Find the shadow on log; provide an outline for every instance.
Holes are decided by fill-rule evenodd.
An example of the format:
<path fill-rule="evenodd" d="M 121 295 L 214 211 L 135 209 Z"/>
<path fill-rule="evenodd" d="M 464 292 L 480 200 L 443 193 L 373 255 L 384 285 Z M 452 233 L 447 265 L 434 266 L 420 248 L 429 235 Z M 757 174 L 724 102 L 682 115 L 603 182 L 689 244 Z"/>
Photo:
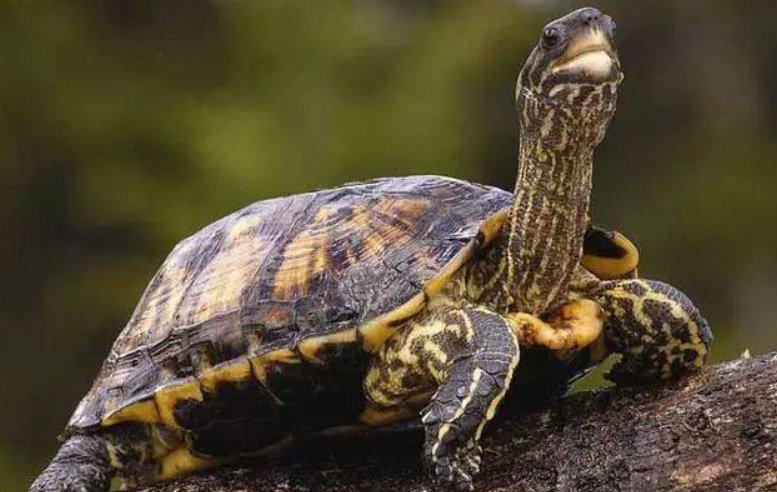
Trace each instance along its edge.
<path fill-rule="evenodd" d="M 528 492 L 551 491 L 567 492 L 664 491 L 746 492 L 777 491 L 777 353 L 753 359 L 744 359 L 706 368 L 702 373 L 681 381 L 645 388 L 611 389 L 564 398 L 544 410 L 504 416 L 511 409 L 502 409 L 502 420 L 493 423 L 484 441 L 484 467 L 475 484 L 478 491 Z M 253 468 L 221 470 L 143 489 L 147 492 L 304 492 L 331 491 L 418 492 L 430 489 L 420 465 L 421 433 L 410 433 L 333 440 L 314 445 L 304 453 L 271 463 L 256 463 Z"/>

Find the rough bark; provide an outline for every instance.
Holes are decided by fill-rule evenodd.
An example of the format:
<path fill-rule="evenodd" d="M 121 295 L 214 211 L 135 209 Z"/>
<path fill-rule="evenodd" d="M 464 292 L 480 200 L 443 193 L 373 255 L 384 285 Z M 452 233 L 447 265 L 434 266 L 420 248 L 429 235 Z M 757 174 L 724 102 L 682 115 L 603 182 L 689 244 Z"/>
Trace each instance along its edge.
<path fill-rule="evenodd" d="M 484 440 L 484 469 L 477 481 L 477 491 L 533 492 L 538 491 L 582 492 L 639 491 L 661 492 L 666 491 L 744 492 L 777 491 L 777 353 L 754 359 L 744 359 L 711 367 L 688 379 L 658 386 L 624 389 L 616 388 L 564 398 L 543 410 L 505 416 L 491 427 L 491 432 Z M 419 461 L 421 437 L 417 432 L 345 439 L 322 443 L 279 462 L 255 464 L 252 468 L 222 470 L 144 489 L 150 492 L 244 492 L 273 491 L 296 492 L 332 491 L 417 492 L 429 489 Z"/>

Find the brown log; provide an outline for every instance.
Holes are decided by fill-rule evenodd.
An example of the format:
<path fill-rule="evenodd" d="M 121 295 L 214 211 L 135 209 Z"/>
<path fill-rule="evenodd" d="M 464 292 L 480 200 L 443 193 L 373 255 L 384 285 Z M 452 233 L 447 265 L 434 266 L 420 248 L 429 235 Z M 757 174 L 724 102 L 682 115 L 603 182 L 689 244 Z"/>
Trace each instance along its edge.
<path fill-rule="evenodd" d="M 777 491 L 777 353 L 757 358 L 739 360 L 707 368 L 701 373 L 681 381 L 641 388 L 615 388 L 563 398 L 547 409 L 504 416 L 490 427 L 490 433 L 484 439 L 484 467 L 475 484 L 478 491 L 528 492 L 551 491 L 567 492 L 664 491 L 746 492 Z M 331 491 L 418 492 L 430 489 L 420 463 L 421 433 L 413 432 L 392 435 L 352 437 L 312 444 L 305 451 L 272 463 L 256 463 L 248 468 L 225 469 L 147 488 L 146 492 L 327 492 Z"/>

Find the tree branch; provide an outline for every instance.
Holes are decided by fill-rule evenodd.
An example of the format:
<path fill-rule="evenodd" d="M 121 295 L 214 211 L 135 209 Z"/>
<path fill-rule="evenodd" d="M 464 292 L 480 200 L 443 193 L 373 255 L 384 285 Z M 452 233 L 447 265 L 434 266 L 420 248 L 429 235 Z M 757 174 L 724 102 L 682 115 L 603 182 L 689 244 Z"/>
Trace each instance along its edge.
<path fill-rule="evenodd" d="M 484 467 L 476 482 L 478 491 L 528 492 L 539 491 L 579 492 L 650 491 L 756 492 L 777 490 L 777 353 L 754 359 L 744 359 L 707 368 L 703 373 L 682 381 L 649 387 L 625 389 L 616 388 L 564 398 L 545 410 L 505 418 L 491 426 L 491 433 L 484 439 Z M 421 434 L 413 433 L 352 438 L 320 443 L 302 453 L 275 463 L 256 464 L 254 468 L 222 470 L 144 489 L 149 492 L 298 492 L 331 491 L 418 492 L 429 489 L 420 464 Z"/>

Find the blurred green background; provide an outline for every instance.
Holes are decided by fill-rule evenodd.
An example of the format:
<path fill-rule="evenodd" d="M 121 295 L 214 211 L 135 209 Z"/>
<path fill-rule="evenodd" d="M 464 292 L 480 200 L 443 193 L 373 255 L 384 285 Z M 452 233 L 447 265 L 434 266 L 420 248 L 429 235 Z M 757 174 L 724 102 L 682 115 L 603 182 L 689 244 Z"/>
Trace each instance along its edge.
<path fill-rule="evenodd" d="M 514 78 L 545 22 L 583 4 L 576 2 L 496 0 L 461 1 L 401 0 L 123 1 L 37 2 L 2 2 L 0 13 L 0 478 L 2 492 L 21 491 L 56 448 L 56 438 L 153 273 L 175 243 L 204 225 L 255 200 L 379 176 L 436 173 L 512 188 L 516 161 L 516 137 L 513 97 Z M 624 231 L 643 248 L 643 275 L 668 280 L 689 292 L 708 316 L 717 335 L 713 360 L 736 357 L 744 350 L 761 353 L 777 349 L 777 43 L 777 3 L 741 0 L 611 1 L 597 3 L 618 21 L 621 52 L 626 73 L 617 117 L 596 160 L 594 215 L 598 223 Z"/>

